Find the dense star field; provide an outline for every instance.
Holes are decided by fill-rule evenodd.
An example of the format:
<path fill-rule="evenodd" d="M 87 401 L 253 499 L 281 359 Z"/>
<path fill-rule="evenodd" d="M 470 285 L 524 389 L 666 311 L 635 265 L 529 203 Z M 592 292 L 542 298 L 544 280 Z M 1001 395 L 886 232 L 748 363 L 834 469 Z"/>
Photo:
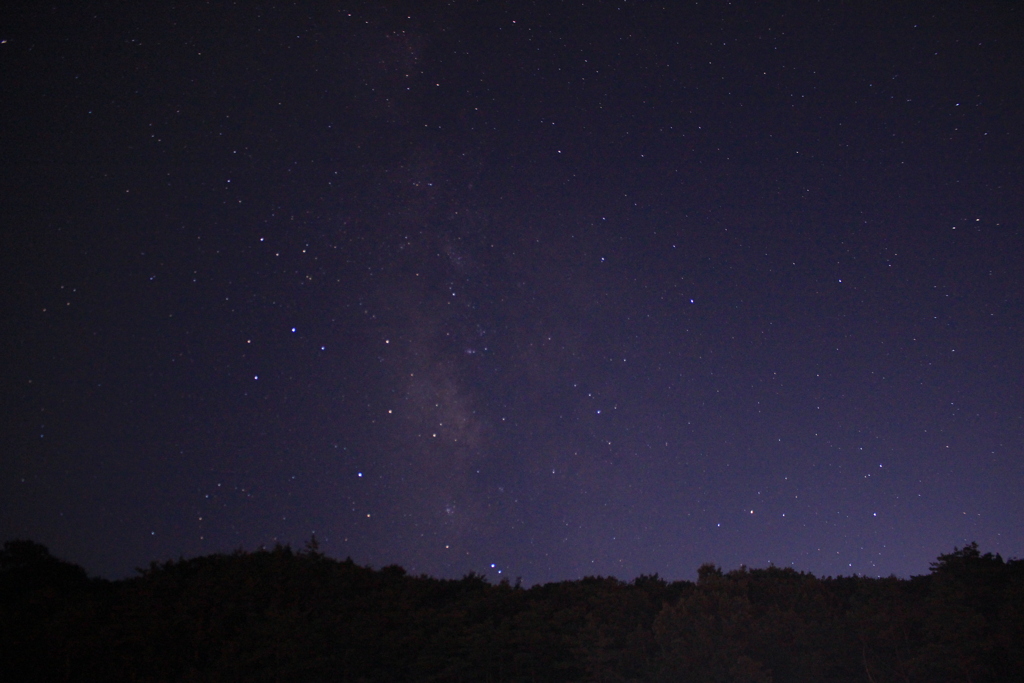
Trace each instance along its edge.
<path fill-rule="evenodd" d="M 922 575 L 938 555 L 976 540 L 981 550 L 1019 558 L 1024 548 L 1024 124 L 1024 20 L 1018 3 L 621 2 L 229 2 L 146 5 L 24 3 L 0 17 L 0 285 L 3 293 L 0 539 L 29 538 L 98 576 L 121 578 L 150 561 L 317 540 L 325 555 L 453 579 L 471 572 L 530 585 L 593 575 L 693 579 L 700 564 L 792 567 L 819 575 Z"/>

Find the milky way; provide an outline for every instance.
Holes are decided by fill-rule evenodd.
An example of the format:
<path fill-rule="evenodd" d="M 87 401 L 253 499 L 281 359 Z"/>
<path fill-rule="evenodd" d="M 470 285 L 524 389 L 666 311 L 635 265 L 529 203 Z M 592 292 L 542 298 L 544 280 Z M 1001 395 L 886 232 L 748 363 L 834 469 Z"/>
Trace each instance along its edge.
<path fill-rule="evenodd" d="M 531 583 L 599 575 L 692 578 L 700 563 L 790 566 L 824 574 L 923 574 L 934 557 L 970 542 L 1010 557 L 1022 548 L 1022 227 L 1020 16 L 1012 5 L 859 7 L 608 4 L 570 7 L 497 2 L 479 6 L 398 4 L 127 9 L 24 9 L 0 34 L 3 222 L 4 467 L 0 468 L 0 536 L 32 538 L 98 575 L 123 576 L 153 560 L 317 540 L 327 554 L 446 577 L 472 572 Z"/>

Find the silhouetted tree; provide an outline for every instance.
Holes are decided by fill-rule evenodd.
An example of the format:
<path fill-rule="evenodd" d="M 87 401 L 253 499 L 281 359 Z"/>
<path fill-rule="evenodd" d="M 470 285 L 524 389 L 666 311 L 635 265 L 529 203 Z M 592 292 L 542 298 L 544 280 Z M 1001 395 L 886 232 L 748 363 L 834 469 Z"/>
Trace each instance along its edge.
<path fill-rule="evenodd" d="M 114 583 L 89 579 L 81 568 L 51 556 L 45 547 L 28 541 L 9 541 L 0 552 L 0 681 L 521 681 L 563 683 L 581 680 L 614 683 L 633 681 L 767 682 L 898 683 L 968 680 L 974 682 L 1024 680 L 1024 562 L 981 553 L 974 544 L 939 557 L 929 575 L 909 579 L 820 578 L 786 569 L 741 569 L 726 573 L 711 564 L 699 568 L 697 584 L 641 576 L 629 584 L 613 578 L 591 577 L 522 589 L 503 582 L 493 586 L 476 573 L 455 581 L 412 576 L 396 565 L 376 570 L 324 557 L 313 539 L 298 553 L 286 546 L 149 565 L 134 578 Z"/>

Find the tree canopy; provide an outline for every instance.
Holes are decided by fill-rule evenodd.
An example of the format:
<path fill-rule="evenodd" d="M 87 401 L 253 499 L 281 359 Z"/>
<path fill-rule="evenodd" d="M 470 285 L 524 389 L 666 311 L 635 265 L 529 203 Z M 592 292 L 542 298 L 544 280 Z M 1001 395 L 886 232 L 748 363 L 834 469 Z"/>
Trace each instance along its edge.
<path fill-rule="evenodd" d="M 40 544 L 21 540 L 6 542 L 0 552 L 0 679 L 30 681 L 698 681 L 706 682 L 833 681 L 1024 681 L 1024 562 L 982 552 L 973 544 L 939 556 L 928 575 L 910 578 L 820 577 L 781 568 L 723 570 L 710 564 L 700 567 L 696 583 L 641 576 L 630 582 L 600 576 L 524 588 L 503 582 L 494 586 L 475 573 L 456 580 L 411 576 L 397 565 L 377 570 L 324 556 L 313 540 L 298 552 L 287 546 L 152 564 L 133 578 L 114 582 L 89 578 L 83 569 L 54 557 Z"/>

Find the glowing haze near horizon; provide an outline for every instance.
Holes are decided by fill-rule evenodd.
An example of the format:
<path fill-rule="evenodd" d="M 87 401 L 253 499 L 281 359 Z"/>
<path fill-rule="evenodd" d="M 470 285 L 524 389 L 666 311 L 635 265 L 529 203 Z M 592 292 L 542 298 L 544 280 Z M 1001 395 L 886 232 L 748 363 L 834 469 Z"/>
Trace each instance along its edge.
<path fill-rule="evenodd" d="M 1020 557 L 1024 543 L 1024 330 L 1021 8 L 1013 3 L 818 4 L 640 3 L 321 3 L 114 7 L 104 4 L 24 8 L 5 17 L 0 38 L 3 246 L 3 466 L 0 470 L 0 536 L 32 538 L 95 574 L 118 578 L 151 561 L 317 539 L 327 555 L 450 578 L 472 571 L 531 584 L 594 575 L 693 578 L 700 563 L 790 566 L 820 574 L 924 574 L 937 555 L 976 540 L 984 550 Z"/>

